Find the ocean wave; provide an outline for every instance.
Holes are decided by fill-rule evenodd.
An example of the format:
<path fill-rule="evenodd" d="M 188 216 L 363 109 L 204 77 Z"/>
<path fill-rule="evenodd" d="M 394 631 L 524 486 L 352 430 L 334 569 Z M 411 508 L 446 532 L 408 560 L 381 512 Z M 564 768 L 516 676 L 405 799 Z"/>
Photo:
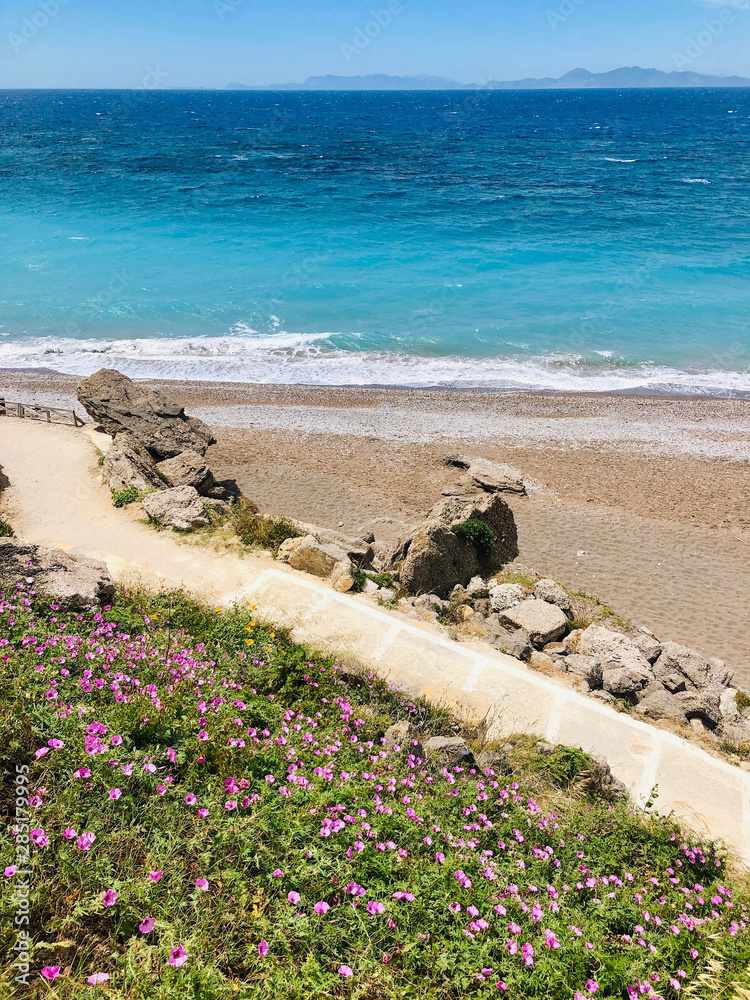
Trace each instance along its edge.
<path fill-rule="evenodd" d="M 4 339 L 0 344 L 0 369 L 49 368 L 64 374 L 88 375 L 103 367 L 116 368 L 132 377 L 276 384 L 476 389 L 575 392 L 640 393 L 750 397 L 750 371 L 733 371 L 707 368 L 686 370 L 645 362 L 630 362 L 600 350 L 589 355 L 552 353 L 533 357 L 508 357 L 422 356 L 405 351 L 345 350 L 331 345 L 332 333 L 295 333 L 283 331 L 272 335 L 256 335 L 247 327 L 236 328 L 232 335 L 222 337 L 168 338 L 121 340 L 79 340 L 67 338 Z"/>

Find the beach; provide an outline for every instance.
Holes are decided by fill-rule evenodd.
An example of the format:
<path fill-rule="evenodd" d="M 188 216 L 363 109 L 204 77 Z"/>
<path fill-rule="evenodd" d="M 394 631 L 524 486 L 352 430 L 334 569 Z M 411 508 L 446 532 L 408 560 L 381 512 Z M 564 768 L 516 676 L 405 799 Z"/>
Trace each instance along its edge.
<path fill-rule="evenodd" d="M 218 478 L 233 479 L 263 510 L 354 533 L 374 532 L 378 541 L 389 543 L 421 519 L 461 473 L 443 462 L 450 453 L 515 466 L 524 476 L 530 496 L 509 498 L 519 530 L 519 562 L 612 606 L 619 614 L 665 638 L 692 645 L 734 667 L 737 683 L 750 684 L 750 402 L 742 400 L 578 394 L 502 393 L 257 385 L 191 381 L 152 381 L 212 427 L 217 439 L 208 456 Z M 0 395 L 24 402 L 74 406 L 77 378 L 44 371 L 0 371 Z"/>

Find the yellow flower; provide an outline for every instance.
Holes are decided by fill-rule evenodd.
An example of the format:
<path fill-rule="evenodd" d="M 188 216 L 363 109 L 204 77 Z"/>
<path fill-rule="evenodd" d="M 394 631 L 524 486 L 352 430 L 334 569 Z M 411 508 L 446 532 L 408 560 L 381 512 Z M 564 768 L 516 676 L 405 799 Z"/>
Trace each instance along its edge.
<path fill-rule="evenodd" d="M 150 616 L 151 620 L 153 621 L 157 619 L 157 614 L 154 614 Z"/>
<path fill-rule="evenodd" d="M 252 605 L 251 608 L 251 610 L 255 610 L 257 609 L 257 605 Z"/>
<path fill-rule="evenodd" d="M 247 641 L 246 639 L 246 644 L 251 645 L 253 644 L 253 640 L 252 639 L 248 639 Z"/>

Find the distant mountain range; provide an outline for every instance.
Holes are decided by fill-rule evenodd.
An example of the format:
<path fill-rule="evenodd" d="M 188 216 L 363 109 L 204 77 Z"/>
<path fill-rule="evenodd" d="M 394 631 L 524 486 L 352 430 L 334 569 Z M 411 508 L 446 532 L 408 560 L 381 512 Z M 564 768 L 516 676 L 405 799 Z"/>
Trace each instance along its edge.
<path fill-rule="evenodd" d="M 282 90 L 313 91 L 328 90 L 338 91 L 407 90 L 413 91 L 436 90 L 464 90 L 497 89 L 501 90 L 532 89 L 556 90 L 577 89 L 680 88 L 713 87 L 727 88 L 738 87 L 750 87 L 750 78 L 712 76 L 689 72 L 668 72 L 637 67 L 626 67 L 603 73 L 592 73 L 580 67 L 559 78 L 528 78 L 512 81 L 488 81 L 485 85 L 465 84 L 441 77 L 425 76 L 392 76 L 381 74 L 348 77 L 331 75 L 310 77 L 304 82 L 257 86 L 249 86 L 239 83 L 231 83 L 226 89 L 263 91 Z"/>

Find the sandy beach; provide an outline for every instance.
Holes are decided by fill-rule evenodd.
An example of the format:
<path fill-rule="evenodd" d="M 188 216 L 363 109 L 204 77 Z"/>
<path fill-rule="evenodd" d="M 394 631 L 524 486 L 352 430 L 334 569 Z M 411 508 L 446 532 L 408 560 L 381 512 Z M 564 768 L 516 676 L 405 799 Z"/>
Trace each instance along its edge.
<path fill-rule="evenodd" d="M 726 660 L 737 672 L 738 683 L 750 684 L 750 401 L 693 398 L 394 390 L 244 385 L 198 382 L 155 382 L 213 427 L 217 440 L 208 457 L 218 477 L 231 478 L 266 511 L 349 531 L 373 530 L 379 539 L 395 539 L 404 527 L 417 522 L 457 478 L 457 471 L 442 464 L 448 453 L 512 464 L 522 471 L 531 495 L 511 500 L 519 529 L 520 561 L 576 589 L 595 595 L 637 624 Z M 76 378 L 49 372 L 0 372 L 0 395 L 26 402 L 74 406 Z"/>

